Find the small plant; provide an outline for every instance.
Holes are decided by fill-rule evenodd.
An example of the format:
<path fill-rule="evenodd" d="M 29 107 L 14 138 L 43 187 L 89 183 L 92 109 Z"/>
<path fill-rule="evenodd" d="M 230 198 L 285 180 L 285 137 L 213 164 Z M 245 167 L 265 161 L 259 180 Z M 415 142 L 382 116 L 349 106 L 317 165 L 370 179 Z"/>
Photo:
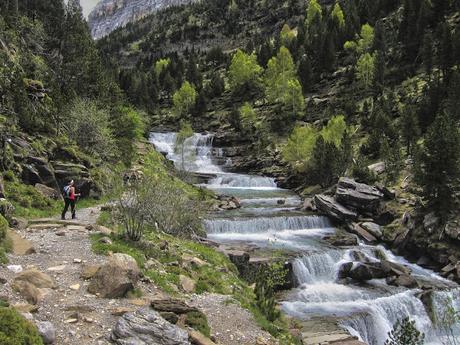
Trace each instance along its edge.
<path fill-rule="evenodd" d="M 210 337 L 210 330 L 206 316 L 202 312 L 198 311 L 191 311 L 187 313 L 187 317 L 185 323 L 192 328 L 200 332 L 207 337 Z"/>
<path fill-rule="evenodd" d="M 33 325 L 14 310 L 10 308 L 0 307 L 0 344 L 23 345 L 43 345 L 43 342 L 37 330 Z"/>
<path fill-rule="evenodd" d="M 424 334 L 417 329 L 415 325 L 415 321 L 411 320 L 407 317 L 397 321 L 393 327 L 392 331 L 388 333 L 389 338 L 385 341 L 385 345 L 424 345 Z"/>

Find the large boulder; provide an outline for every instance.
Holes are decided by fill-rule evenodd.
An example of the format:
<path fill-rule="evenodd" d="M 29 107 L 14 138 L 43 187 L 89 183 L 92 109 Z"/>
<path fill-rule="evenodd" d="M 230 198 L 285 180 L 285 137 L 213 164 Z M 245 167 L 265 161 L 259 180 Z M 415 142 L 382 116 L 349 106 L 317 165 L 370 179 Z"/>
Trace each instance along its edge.
<path fill-rule="evenodd" d="M 380 239 L 383 235 L 381 228 L 378 224 L 371 222 L 364 222 L 359 225 L 377 239 Z"/>
<path fill-rule="evenodd" d="M 341 177 L 338 183 L 336 193 L 336 200 L 347 207 L 362 211 L 366 211 L 375 212 L 378 208 L 384 196 L 377 188 L 361 183 L 356 182 L 355 180 L 344 177 Z"/>
<path fill-rule="evenodd" d="M 89 293 L 97 294 L 101 297 L 108 298 L 113 298 L 124 297 L 126 293 L 134 289 L 140 277 L 141 273 L 136 261 L 130 256 L 126 254 L 116 253 L 111 256 L 106 264 L 103 265 L 96 273 L 88 287 Z"/>
<path fill-rule="evenodd" d="M 357 219 L 358 216 L 356 212 L 350 210 L 339 203 L 329 196 L 321 194 L 317 194 L 314 199 L 317 209 L 324 214 L 338 221 L 343 222 L 351 221 Z"/>
<path fill-rule="evenodd" d="M 35 188 L 39 193 L 48 198 L 58 200 L 62 199 L 62 197 L 61 193 L 57 190 L 40 183 L 36 183 L 38 184 L 35 184 Z"/>
<path fill-rule="evenodd" d="M 151 309 L 144 308 L 132 313 L 126 313 L 118 320 L 111 334 L 111 339 L 115 344 L 124 345 L 190 345 L 188 333 L 184 330 L 162 318 L 159 313 Z"/>
<path fill-rule="evenodd" d="M 28 156 L 25 161 L 22 165 L 22 179 L 24 183 L 32 185 L 41 184 L 47 186 L 56 190 L 59 190 L 58 183 L 57 183 L 53 168 L 49 164 L 46 159 L 40 157 Z"/>
<path fill-rule="evenodd" d="M 349 224 L 348 228 L 350 232 L 354 233 L 364 239 L 365 241 L 370 242 L 376 242 L 377 240 L 377 238 L 370 233 L 359 224 L 355 223 L 351 223 L 353 224 Z"/>

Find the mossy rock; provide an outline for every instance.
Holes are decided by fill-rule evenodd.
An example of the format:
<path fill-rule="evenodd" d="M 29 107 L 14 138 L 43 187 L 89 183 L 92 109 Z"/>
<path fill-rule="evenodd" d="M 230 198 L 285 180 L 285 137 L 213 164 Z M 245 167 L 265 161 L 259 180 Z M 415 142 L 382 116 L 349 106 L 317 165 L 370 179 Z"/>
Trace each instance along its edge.
<path fill-rule="evenodd" d="M 189 311 L 191 312 L 187 313 L 187 317 L 185 321 L 186 324 L 192 328 L 198 331 L 207 337 L 210 337 L 210 327 L 209 327 L 207 318 L 205 314 L 199 311 Z"/>
<path fill-rule="evenodd" d="M 7 233 L 8 227 L 8 223 L 6 219 L 1 215 L 0 216 L 0 246 L 5 241 Z"/>
<path fill-rule="evenodd" d="M 10 308 L 0 307 L 0 344 L 17 345 L 43 345 L 42 339 L 34 325 L 25 319 L 17 312 L 13 309 Z"/>

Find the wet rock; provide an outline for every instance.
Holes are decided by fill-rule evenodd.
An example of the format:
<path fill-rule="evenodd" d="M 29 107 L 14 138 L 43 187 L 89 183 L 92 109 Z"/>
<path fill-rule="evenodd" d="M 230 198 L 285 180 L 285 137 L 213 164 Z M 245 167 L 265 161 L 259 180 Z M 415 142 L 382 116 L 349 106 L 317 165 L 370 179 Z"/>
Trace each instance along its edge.
<path fill-rule="evenodd" d="M 354 246 L 358 244 L 358 240 L 356 236 L 355 235 L 338 233 L 330 236 L 325 236 L 323 239 L 333 246 L 342 247 Z"/>
<path fill-rule="evenodd" d="M 190 345 L 187 332 L 176 326 L 170 323 L 161 317 L 159 313 L 150 309 L 144 308 L 132 313 L 126 313 L 119 319 L 114 327 L 111 335 L 111 339 L 115 344 L 124 345 L 132 344 L 141 345 L 150 345 L 154 344 L 169 345 Z"/>
<path fill-rule="evenodd" d="M 403 275 L 410 275 L 411 273 L 411 269 L 401 264 L 386 260 L 381 260 L 381 266 L 384 272 L 385 272 L 389 275 L 398 275 L 396 276 Z"/>
<path fill-rule="evenodd" d="M 371 222 L 365 222 L 360 224 L 360 226 L 365 230 L 378 239 L 380 239 L 382 236 L 383 235 L 380 227 L 378 224 Z"/>
<path fill-rule="evenodd" d="M 128 291 L 133 290 L 140 276 L 140 270 L 134 258 L 126 254 L 117 253 L 109 257 L 109 261 L 99 269 L 93 278 L 88 288 L 89 292 L 105 298 L 111 298 L 124 297 Z"/>
<path fill-rule="evenodd" d="M 358 217 L 357 213 L 348 209 L 333 199 L 332 197 L 320 194 L 319 194 L 314 197 L 315 204 L 319 211 L 332 218 L 335 220 L 342 222 L 346 222 L 350 220 L 354 220 Z"/>
<path fill-rule="evenodd" d="M 362 238 L 366 241 L 371 243 L 377 241 L 377 238 L 370 233 L 357 223 L 353 223 L 349 225 L 348 228 L 351 232 L 356 234 Z"/>
<path fill-rule="evenodd" d="M 43 340 L 44 344 L 54 344 L 56 340 L 56 333 L 54 325 L 50 322 L 46 321 L 41 321 L 37 323 L 37 328 L 39 333 Z"/>
<path fill-rule="evenodd" d="M 387 284 L 395 286 L 410 288 L 414 288 L 418 286 L 417 280 L 412 277 L 412 276 L 405 274 L 402 275 L 389 277 L 386 278 L 386 280 Z"/>
<path fill-rule="evenodd" d="M 363 211 L 367 211 L 374 212 L 378 209 L 380 202 L 383 198 L 383 194 L 376 188 L 362 183 L 359 183 L 352 179 L 341 177 L 338 183 L 336 193 L 336 200 L 344 206 Z"/>
<path fill-rule="evenodd" d="M 386 278 L 387 274 L 382 268 L 380 263 L 355 263 L 347 275 L 351 278 L 358 281 L 366 281 L 374 279 L 379 279 Z"/>
<path fill-rule="evenodd" d="M 349 262 L 342 264 L 342 265 L 339 270 L 338 277 L 341 279 L 349 277 L 349 274 L 354 264 L 353 262 Z"/>

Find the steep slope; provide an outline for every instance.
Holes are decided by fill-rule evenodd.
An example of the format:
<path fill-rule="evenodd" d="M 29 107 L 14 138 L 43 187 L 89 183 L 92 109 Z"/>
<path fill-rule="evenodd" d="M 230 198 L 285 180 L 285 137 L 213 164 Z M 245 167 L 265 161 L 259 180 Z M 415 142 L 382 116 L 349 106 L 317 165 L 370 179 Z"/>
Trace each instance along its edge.
<path fill-rule="evenodd" d="M 156 11 L 169 7 L 185 4 L 190 2 L 193 0 L 101 0 L 91 12 L 88 18 L 88 23 L 90 27 L 93 38 L 98 39 L 107 35 L 119 27 L 123 27 L 130 23 L 137 21 Z"/>

